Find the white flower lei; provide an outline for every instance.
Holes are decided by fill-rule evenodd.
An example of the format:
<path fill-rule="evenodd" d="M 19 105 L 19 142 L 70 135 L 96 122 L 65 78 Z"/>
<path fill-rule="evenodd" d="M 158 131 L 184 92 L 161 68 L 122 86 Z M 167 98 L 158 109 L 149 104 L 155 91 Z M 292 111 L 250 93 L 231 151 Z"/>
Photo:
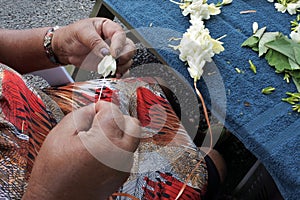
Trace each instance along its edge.
<path fill-rule="evenodd" d="M 223 0 L 223 2 L 216 5 L 214 3 L 208 4 L 206 0 L 181 0 L 181 2 L 170 0 L 172 2 L 178 4 L 182 10 L 182 14 L 185 16 L 190 15 L 190 26 L 187 30 L 183 35 L 179 45 L 174 47 L 175 50 L 179 49 L 180 53 L 179 57 L 182 61 L 187 62 L 190 75 L 194 80 L 195 83 L 200 79 L 203 73 L 203 68 L 206 62 L 211 62 L 214 55 L 224 51 L 222 44 L 224 44 L 217 39 L 213 39 L 210 35 L 209 29 L 205 28 L 204 21 L 205 20 L 209 19 L 211 15 L 216 15 L 220 13 L 220 6 L 230 4 L 233 0 Z"/>

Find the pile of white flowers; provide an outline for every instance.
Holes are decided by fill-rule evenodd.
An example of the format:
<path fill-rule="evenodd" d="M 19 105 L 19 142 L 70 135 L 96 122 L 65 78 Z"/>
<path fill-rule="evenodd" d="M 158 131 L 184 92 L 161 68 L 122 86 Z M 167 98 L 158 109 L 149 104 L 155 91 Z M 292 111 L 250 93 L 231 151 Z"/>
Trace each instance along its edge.
<path fill-rule="evenodd" d="M 277 3 L 274 4 L 276 9 L 280 12 L 285 13 L 287 10 L 290 15 L 296 14 L 298 9 L 300 8 L 300 0 L 277 0 Z M 266 0 L 269 2 L 274 2 L 274 0 Z"/>
<path fill-rule="evenodd" d="M 277 3 L 274 4 L 275 8 L 280 12 L 285 13 L 286 11 L 291 15 L 293 15 L 299 13 L 300 9 L 300 0 L 277 0 Z M 300 43 L 300 25 L 298 24 L 293 30 L 290 34 L 290 38 L 294 41 L 298 43 Z M 272 3 L 275 1 L 273 0 L 267 0 L 267 1 Z"/>
<path fill-rule="evenodd" d="M 213 39 L 210 35 L 209 29 L 205 28 L 204 21 L 209 19 L 211 15 L 216 15 L 220 13 L 220 6 L 230 4 L 233 0 L 223 0 L 223 2 L 216 5 L 214 3 L 208 4 L 206 0 L 183 0 L 179 3 L 172 0 L 169 1 L 179 4 L 180 7 L 184 16 L 190 15 L 190 26 L 187 30 L 183 35 L 179 45 L 174 47 L 174 48 L 179 50 L 180 52 L 179 58 L 188 64 L 188 70 L 191 76 L 194 80 L 195 83 L 200 79 L 203 73 L 203 68 L 206 62 L 211 62 L 214 55 L 224 51 L 222 44 L 224 44 L 217 39 Z"/>

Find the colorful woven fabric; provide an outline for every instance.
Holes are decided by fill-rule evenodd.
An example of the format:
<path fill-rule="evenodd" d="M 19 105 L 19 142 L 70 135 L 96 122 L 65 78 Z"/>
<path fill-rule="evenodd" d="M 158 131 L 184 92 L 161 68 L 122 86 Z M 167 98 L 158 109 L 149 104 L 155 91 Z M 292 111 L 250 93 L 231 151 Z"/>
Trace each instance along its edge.
<path fill-rule="evenodd" d="M 205 160 L 186 132 L 158 84 L 154 79 L 150 78 L 115 80 L 117 79 L 95 80 L 82 82 L 56 88 L 48 88 L 43 90 L 54 102 L 45 102 L 42 94 L 23 81 L 21 76 L 7 68 L 1 67 L 1 105 L 2 110 L 1 117 L 0 142 L 0 160 L 1 164 L 0 175 L 0 197 L 4 196 L 10 199 L 19 198 L 23 195 L 34 160 L 46 136 L 59 120 L 59 114 L 53 114 L 55 109 L 51 109 L 56 103 L 64 114 L 99 100 L 99 94 L 101 100 L 109 101 L 119 106 L 120 110 L 125 114 L 138 118 L 142 126 L 142 138 L 139 146 L 134 155 L 134 162 L 131 175 L 120 189 L 119 193 L 134 196 L 139 199 L 174 199 L 186 182 L 187 186 L 179 199 L 200 199 L 205 193 L 207 185 L 207 173 Z M 118 195 L 117 199 L 127 199 Z"/>

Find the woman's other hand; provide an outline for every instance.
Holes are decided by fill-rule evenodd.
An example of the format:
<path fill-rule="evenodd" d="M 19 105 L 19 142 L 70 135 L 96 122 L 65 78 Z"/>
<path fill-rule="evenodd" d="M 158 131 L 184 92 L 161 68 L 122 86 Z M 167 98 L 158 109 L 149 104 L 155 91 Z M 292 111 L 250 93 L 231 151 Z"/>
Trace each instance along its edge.
<path fill-rule="evenodd" d="M 67 115 L 49 134 L 43 144 L 35 162 L 29 181 L 28 187 L 23 199 L 42 199 L 47 200 L 62 199 L 101 199 L 105 199 L 119 188 L 127 179 L 133 163 L 133 153 L 136 149 L 139 143 L 140 126 L 137 120 L 128 116 L 122 114 L 117 106 L 108 102 L 101 101 L 96 104 L 92 104 L 82 108 Z"/>

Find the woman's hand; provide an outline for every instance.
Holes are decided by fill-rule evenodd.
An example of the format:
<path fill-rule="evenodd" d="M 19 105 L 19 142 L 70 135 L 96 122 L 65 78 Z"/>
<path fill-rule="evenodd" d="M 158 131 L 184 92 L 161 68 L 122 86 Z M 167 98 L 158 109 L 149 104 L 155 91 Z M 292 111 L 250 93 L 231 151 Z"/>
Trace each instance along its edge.
<path fill-rule="evenodd" d="M 35 162 L 29 181 L 28 187 L 23 199 L 38 199 L 49 200 L 64 199 L 68 200 L 85 199 L 105 199 L 119 188 L 128 177 L 133 161 L 133 153 L 136 149 L 139 143 L 140 128 L 137 120 L 128 116 L 122 114 L 118 107 L 111 103 L 101 101 L 96 104 L 92 104 L 82 108 L 67 115 L 49 134 L 44 142 Z"/>
<path fill-rule="evenodd" d="M 73 64 L 79 67 L 83 67 L 89 70 L 96 70 L 98 64 L 104 56 L 110 54 L 117 59 L 118 63 L 117 73 L 123 74 L 128 70 L 132 63 L 132 58 L 135 53 L 135 47 L 133 42 L 127 38 L 125 33 L 120 25 L 106 18 L 90 18 L 88 19 L 81 20 L 69 25 L 56 30 L 53 37 L 52 46 L 55 53 L 61 63 L 68 64 Z"/>

